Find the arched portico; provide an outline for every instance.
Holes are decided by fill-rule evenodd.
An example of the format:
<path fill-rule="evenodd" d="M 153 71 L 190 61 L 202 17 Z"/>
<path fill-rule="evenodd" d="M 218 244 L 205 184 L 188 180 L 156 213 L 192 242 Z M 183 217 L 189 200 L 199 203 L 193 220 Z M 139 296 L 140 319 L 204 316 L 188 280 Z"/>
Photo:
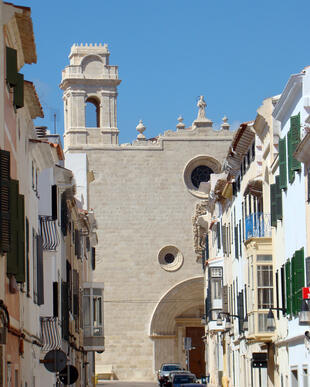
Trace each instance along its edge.
<path fill-rule="evenodd" d="M 203 336 L 203 328 L 201 324 L 201 318 L 203 314 L 204 306 L 204 280 L 202 276 L 198 276 L 182 281 L 167 291 L 156 306 L 150 324 L 150 336 L 154 342 L 154 364 L 155 370 L 159 369 L 162 363 L 167 362 L 180 362 L 185 368 L 186 364 L 186 354 L 183 347 L 184 337 L 192 337 L 193 345 L 196 349 L 190 352 L 190 365 L 193 371 L 200 369 L 204 370 L 204 357 L 203 342 L 200 337 Z"/>

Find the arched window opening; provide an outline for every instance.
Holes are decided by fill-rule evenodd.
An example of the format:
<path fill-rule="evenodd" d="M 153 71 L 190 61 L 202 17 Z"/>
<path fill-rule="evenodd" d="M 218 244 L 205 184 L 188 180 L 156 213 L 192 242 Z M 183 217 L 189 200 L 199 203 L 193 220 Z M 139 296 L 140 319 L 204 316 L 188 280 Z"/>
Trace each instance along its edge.
<path fill-rule="evenodd" d="M 91 97 L 86 100 L 85 113 L 85 119 L 86 127 L 99 127 L 100 125 L 100 108 L 98 100 L 95 98 Z"/>

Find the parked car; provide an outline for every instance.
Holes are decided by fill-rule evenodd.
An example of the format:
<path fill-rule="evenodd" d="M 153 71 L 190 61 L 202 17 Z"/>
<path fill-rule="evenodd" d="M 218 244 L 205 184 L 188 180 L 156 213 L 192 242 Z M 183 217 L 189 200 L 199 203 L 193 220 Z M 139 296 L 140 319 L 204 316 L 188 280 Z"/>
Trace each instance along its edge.
<path fill-rule="evenodd" d="M 191 385 L 195 385 L 195 387 L 197 387 L 197 383 L 198 383 L 195 375 L 189 372 L 176 372 L 178 373 L 171 372 L 167 381 L 166 384 L 167 387 L 184 387 L 182 386 L 188 387 Z"/>
<path fill-rule="evenodd" d="M 182 364 L 176 363 L 163 363 L 159 371 L 158 372 L 158 382 L 160 387 L 164 387 L 166 382 L 168 381 L 169 374 L 173 371 L 180 371 L 184 370 L 181 365 Z"/>

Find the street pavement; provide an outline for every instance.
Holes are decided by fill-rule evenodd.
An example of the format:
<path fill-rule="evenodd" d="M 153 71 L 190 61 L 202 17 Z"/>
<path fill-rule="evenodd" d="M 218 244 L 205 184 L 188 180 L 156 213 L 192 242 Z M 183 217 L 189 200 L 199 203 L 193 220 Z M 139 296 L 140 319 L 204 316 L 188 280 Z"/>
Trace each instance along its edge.
<path fill-rule="evenodd" d="M 112 381 L 104 381 L 97 384 L 98 387 L 158 387 L 158 383 L 154 382 L 132 382 Z"/>

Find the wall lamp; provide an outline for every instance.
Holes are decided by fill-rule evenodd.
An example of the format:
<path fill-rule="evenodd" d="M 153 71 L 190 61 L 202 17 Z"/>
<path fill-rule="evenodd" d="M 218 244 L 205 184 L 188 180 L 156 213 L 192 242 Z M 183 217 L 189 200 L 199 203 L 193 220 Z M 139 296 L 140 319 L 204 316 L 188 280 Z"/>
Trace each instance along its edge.
<path fill-rule="evenodd" d="M 240 319 L 243 318 L 238 315 L 231 314 L 226 312 L 219 312 L 217 318 L 217 325 L 220 326 L 223 324 L 223 320 L 222 315 L 228 316 L 224 319 L 226 320 L 225 326 L 227 329 L 227 330 L 231 329 L 232 326 L 230 318 L 231 317 Z M 246 322 L 247 320 L 247 315 L 246 317 Z M 244 330 L 244 325 L 243 328 Z"/>
<path fill-rule="evenodd" d="M 267 315 L 266 329 L 271 332 L 275 330 L 276 327 L 274 315 L 272 311 L 274 310 L 278 311 L 282 311 L 284 317 L 286 313 L 286 309 L 284 308 L 269 308 L 269 311 Z"/>

